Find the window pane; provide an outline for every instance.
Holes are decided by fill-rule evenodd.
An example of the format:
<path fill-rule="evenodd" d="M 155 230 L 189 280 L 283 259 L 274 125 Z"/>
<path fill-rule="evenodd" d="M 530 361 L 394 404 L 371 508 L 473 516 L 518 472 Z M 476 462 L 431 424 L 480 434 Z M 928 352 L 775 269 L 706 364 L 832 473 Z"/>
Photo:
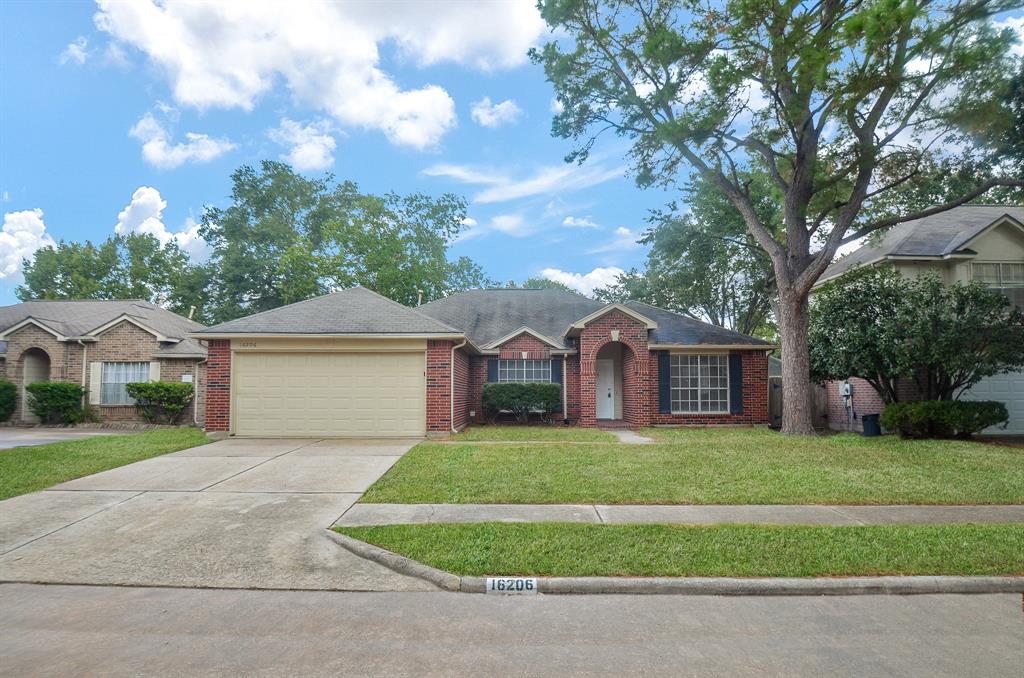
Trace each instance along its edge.
<path fill-rule="evenodd" d="M 105 362 L 102 367 L 101 380 L 101 403 L 108 405 L 132 405 L 135 401 L 127 395 L 125 385 L 129 383 L 144 382 L 149 381 L 149 362 Z"/>
<path fill-rule="evenodd" d="M 685 355 L 678 354 L 670 356 L 670 372 L 671 408 L 673 412 L 684 413 L 728 413 L 728 357 L 720 355 Z"/>
<path fill-rule="evenodd" d="M 551 382 L 551 360 L 499 360 L 498 381 L 527 382 Z"/>
<path fill-rule="evenodd" d="M 972 263 L 971 268 L 972 278 L 987 284 L 999 284 L 999 265 L 988 263 Z"/>
<path fill-rule="evenodd" d="M 1019 264 L 1013 263 L 1006 263 L 1001 265 L 1001 283 L 1004 285 L 1017 285 L 1024 284 L 1024 263 Z"/>

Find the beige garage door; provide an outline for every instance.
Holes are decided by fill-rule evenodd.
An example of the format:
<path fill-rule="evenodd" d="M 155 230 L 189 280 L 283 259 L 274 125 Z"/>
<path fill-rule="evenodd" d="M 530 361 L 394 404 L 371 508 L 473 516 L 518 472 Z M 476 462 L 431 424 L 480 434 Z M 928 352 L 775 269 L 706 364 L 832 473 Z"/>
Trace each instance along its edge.
<path fill-rule="evenodd" d="M 425 411 L 424 352 L 398 353 L 329 352 L 315 353 L 240 353 L 234 355 L 232 374 L 234 389 L 233 425 L 236 435 L 260 436 L 386 437 L 399 436 L 423 436 L 425 431 Z"/>

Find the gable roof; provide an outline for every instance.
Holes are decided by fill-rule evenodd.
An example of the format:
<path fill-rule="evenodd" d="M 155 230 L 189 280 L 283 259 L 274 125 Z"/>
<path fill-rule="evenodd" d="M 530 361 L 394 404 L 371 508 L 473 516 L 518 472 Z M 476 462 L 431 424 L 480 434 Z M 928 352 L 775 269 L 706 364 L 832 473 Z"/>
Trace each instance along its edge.
<path fill-rule="evenodd" d="M 612 305 L 571 292 L 551 289 L 481 289 L 462 292 L 418 307 L 418 311 L 451 326 L 461 328 L 476 346 L 491 346 L 500 339 L 518 334 L 517 330 L 526 327 L 541 335 L 559 343 L 559 348 L 571 348 L 564 341 L 565 333 L 571 325 Z M 651 344 L 706 345 L 755 345 L 770 348 L 770 343 L 639 302 L 628 301 L 621 305 L 633 312 L 654 322 L 658 326 L 649 333 Z"/>
<path fill-rule="evenodd" d="M 91 337 L 122 320 L 127 320 L 151 332 L 160 339 L 168 341 L 155 353 L 163 355 L 206 355 L 206 349 L 196 341 L 188 338 L 189 334 L 204 326 L 149 302 L 141 300 L 33 300 L 0 308 L 0 336 L 21 325 L 31 323 L 61 338 Z"/>
<path fill-rule="evenodd" d="M 378 334 L 460 336 L 464 333 L 418 311 L 405 306 L 363 287 L 354 287 L 255 314 L 196 331 L 195 336 L 272 334 L 285 335 L 373 335 Z"/>
<path fill-rule="evenodd" d="M 819 283 L 835 277 L 857 266 L 868 265 L 889 257 L 924 258 L 940 258 L 960 255 L 973 256 L 973 251 L 965 249 L 971 241 L 990 227 L 1006 218 L 1024 228 L 1024 207 L 996 205 L 964 205 L 939 214 L 899 224 L 891 228 L 877 244 L 863 246 L 830 265 L 820 278 Z"/>

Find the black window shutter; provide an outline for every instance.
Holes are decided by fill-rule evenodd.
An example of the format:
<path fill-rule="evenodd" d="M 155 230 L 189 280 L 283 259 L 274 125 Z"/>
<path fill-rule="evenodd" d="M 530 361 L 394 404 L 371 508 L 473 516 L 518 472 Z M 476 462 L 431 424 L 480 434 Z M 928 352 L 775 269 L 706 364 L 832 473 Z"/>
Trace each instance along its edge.
<path fill-rule="evenodd" d="M 564 388 L 563 381 L 563 358 L 552 358 L 550 362 L 551 364 L 551 382 L 559 384 L 560 386 Z M 561 412 L 563 408 L 560 401 L 558 405 L 554 410 L 556 412 Z"/>
<path fill-rule="evenodd" d="M 658 352 L 658 383 L 659 405 L 659 413 L 666 414 L 671 414 L 671 368 L 670 355 L 667 351 Z"/>
<path fill-rule="evenodd" d="M 729 378 L 730 400 L 730 413 L 735 414 L 741 414 L 743 411 L 743 383 L 742 354 L 738 353 L 731 353 L 729 356 Z"/>
<path fill-rule="evenodd" d="M 498 382 L 498 359 L 494 358 L 488 359 L 487 372 L 487 382 Z"/>

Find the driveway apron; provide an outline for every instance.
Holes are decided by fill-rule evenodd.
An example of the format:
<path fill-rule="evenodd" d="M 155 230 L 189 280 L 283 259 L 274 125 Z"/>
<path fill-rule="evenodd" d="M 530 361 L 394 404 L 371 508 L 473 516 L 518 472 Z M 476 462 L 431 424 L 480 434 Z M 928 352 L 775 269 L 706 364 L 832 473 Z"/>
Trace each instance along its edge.
<path fill-rule="evenodd" d="M 339 549 L 324 533 L 367 489 L 418 441 L 405 440 L 230 439 L 138 462 L 58 485 L 53 488 L 0 502 L 0 581 L 238 588 L 351 590 L 432 590 L 428 583 L 401 575 Z"/>

